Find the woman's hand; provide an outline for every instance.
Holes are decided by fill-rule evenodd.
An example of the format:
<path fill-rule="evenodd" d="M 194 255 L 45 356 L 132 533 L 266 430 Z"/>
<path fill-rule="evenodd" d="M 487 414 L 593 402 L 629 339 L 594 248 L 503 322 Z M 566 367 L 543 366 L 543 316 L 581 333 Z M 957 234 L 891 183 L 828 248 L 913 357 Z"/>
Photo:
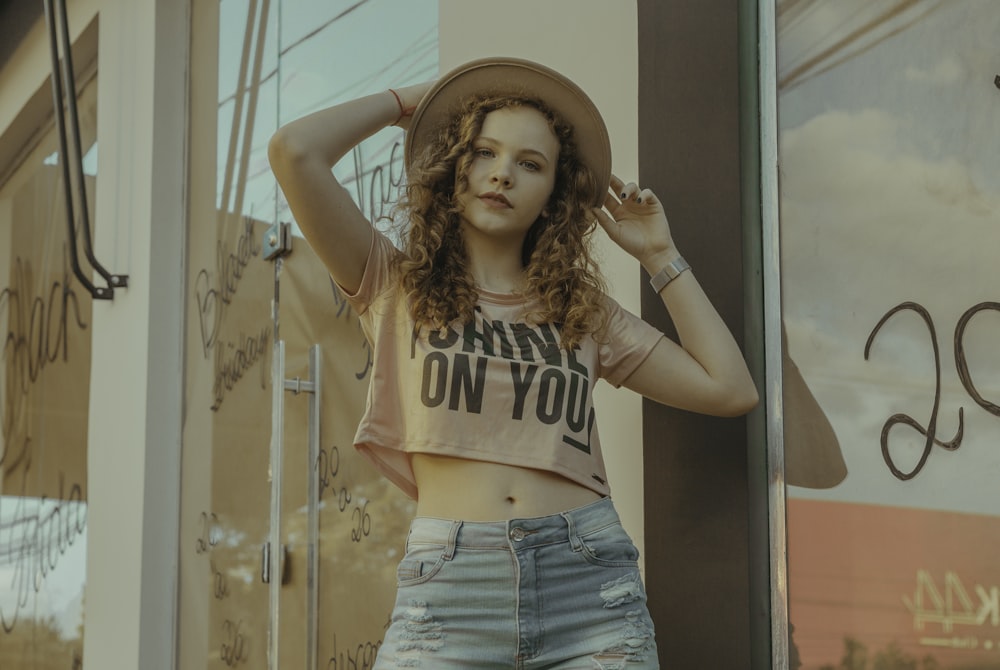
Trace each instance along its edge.
<path fill-rule="evenodd" d="M 654 273 L 680 255 L 674 245 L 665 212 L 660 201 L 650 189 L 640 189 L 636 183 L 625 184 L 616 175 L 611 176 L 611 187 L 613 193 L 609 192 L 604 203 L 604 208 L 594 208 L 593 211 L 599 223 L 613 241 L 638 260 L 650 273 Z"/>

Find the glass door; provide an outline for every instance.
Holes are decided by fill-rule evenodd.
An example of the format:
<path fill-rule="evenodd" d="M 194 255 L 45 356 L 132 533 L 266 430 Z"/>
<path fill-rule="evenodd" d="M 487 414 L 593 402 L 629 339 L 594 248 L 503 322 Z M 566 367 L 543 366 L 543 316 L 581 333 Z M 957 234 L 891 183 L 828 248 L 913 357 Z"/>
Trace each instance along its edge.
<path fill-rule="evenodd" d="M 353 437 L 366 397 L 371 354 L 357 318 L 297 230 L 267 165 L 266 142 L 280 124 L 339 101 L 434 77 L 437 72 L 437 1 L 336 3 L 301 0 L 224 0 L 220 3 L 194 3 L 192 62 L 201 64 L 191 79 L 191 221 L 189 233 L 187 413 L 185 422 L 180 667 L 315 668 L 369 667 L 381 643 L 395 592 L 395 570 L 413 505 L 353 451 Z M 402 132 L 388 128 L 367 141 L 333 169 L 369 218 L 384 226 L 402 179 Z"/>

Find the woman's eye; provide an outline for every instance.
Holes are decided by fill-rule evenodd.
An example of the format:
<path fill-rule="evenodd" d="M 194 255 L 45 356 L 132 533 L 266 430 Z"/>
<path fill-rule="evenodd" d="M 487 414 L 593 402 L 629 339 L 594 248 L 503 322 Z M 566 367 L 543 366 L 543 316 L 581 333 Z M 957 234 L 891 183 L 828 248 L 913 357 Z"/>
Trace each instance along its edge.
<path fill-rule="evenodd" d="M 537 163 L 530 161 L 523 161 L 522 166 L 526 169 L 530 171 L 536 171 L 540 169 L 539 165 Z"/>
<path fill-rule="evenodd" d="M 474 151 L 475 155 L 479 157 L 484 157 L 488 158 L 493 156 L 492 150 L 485 148 L 481 148 Z"/>

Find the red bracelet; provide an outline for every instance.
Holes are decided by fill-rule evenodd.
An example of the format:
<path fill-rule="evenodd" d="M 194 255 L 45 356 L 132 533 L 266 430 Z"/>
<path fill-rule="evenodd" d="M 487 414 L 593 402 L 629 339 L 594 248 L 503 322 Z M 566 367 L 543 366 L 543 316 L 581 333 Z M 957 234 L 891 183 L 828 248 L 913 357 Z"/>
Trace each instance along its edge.
<path fill-rule="evenodd" d="M 396 100 L 400 110 L 400 115 L 393 124 L 394 125 L 407 116 L 411 116 L 415 110 L 415 107 L 405 108 L 399 95 L 393 88 L 388 88 L 389 92 L 392 93 Z"/>

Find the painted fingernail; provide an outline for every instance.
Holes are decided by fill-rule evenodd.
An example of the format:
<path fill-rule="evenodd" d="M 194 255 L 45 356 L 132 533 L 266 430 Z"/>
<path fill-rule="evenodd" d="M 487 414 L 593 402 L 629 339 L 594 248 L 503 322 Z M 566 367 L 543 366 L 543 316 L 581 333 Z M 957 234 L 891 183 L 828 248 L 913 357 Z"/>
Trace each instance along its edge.
<path fill-rule="evenodd" d="M 642 203 L 642 198 L 640 197 L 636 199 L 637 204 L 638 203 Z"/>

